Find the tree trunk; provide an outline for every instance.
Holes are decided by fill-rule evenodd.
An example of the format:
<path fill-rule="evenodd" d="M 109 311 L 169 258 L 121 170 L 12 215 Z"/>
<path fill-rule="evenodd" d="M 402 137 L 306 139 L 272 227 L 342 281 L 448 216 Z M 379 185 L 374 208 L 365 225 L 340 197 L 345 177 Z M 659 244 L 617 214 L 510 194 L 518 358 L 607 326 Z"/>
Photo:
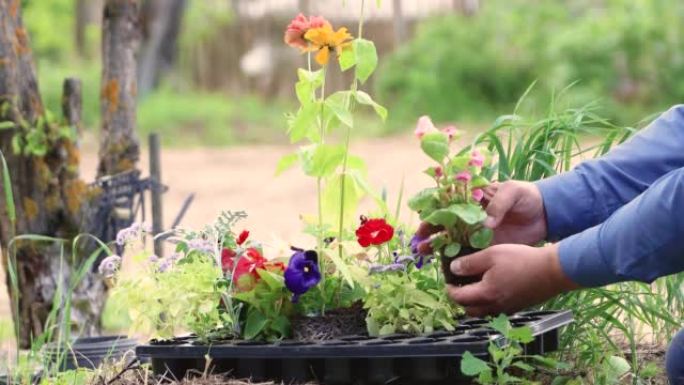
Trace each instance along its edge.
<path fill-rule="evenodd" d="M 303 13 L 305 15 L 309 16 L 311 11 L 310 6 L 310 0 L 298 0 L 298 4 L 299 12 Z"/>
<path fill-rule="evenodd" d="M 183 13 L 186 5 L 186 0 L 145 0 L 142 13 L 143 29 L 143 40 L 138 80 L 139 84 L 138 88 L 140 95 L 144 95 L 158 86 L 163 75 L 173 67 L 177 54 L 177 45 Z"/>
<path fill-rule="evenodd" d="M 78 177 L 79 155 L 74 136 L 64 136 L 63 124 L 46 120 L 38 88 L 28 36 L 21 17 L 20 0 L 0 0 L 0 121 L 15 122 L 15 128 L 8 130 L 0 130 L 0 147 L 7 161 L 16 205 L 16 223 L 11 222 L 6 209 L 7 205 L 4 195 L 0 193 L 0 239 L 4 252 L 2 259 L 4 267 L 8 268 L 8 245 L 14 234 L 34 234 L 69 239 L 79 232 L 79 224 L 88 188 Z M 70 246 L 62 253 L 57 243 L 21 241 L 15 243 L 16 253 L 12 263 L 19 280 L 18 292 L 10 290 L 13 314 L 19 327 L 18 344 L 24 348 L 28 348 L 32 337 L 37 337 L 45 331 L 47 315 L 52 310 L 54 291 L 70 279 L 73 269 L 81 262 L 81 258 L 69 256 Z M 76 304 L 72 319 L 83 322 L 81 329 L 86 333 L 96 333 L 99 329 L 99 315 L 104 298 L 101 294 L 105 285 L 99 280 L 89 276 L 87 283 L 77 289 L 73 297 Z M 67 102 L 76 109 L 78 103 Z M 75 112 L 70 112 L 71 117 L 78 116 Z"/>
<path fill-rule="evenodd" d="M 139 0 L 106 0 L 103 17 L 102 57 L 103 67 L 101 90 L 101 110 L 102 126 L 99 159 L 98 176 L 111 175 L 133 169 L 140 156 L 139 142 L 135 135 L 136 123 L 137 70 L 136 57 L 140 39 L 139 22 Z"/>
<path fill-rule="evenodd" d="M 81 57 L 91 57 L 93 53 L 89 48 L 87 44 L 87 27 L 92 24 L 99 24 L 100 11 L 102 8 L 102 0 L 76 0 L 75 5 L 75 20 L 74 27 L 76 48 L 78 53 Z"/>
<path fill-rule="evenodd" d="M 393 0 L 393 15 L 394 33 L 394 37 L 395 47 L 398 47 L 401 43 L 405 41 L 407 35 L 407 31 L 406 22 L 403 14 L 402 5 L 402 0 Z"/>
<path fill-rule="evenodd" d="M 457 11 L 466 16 L 472 16 L 476 15 L 479 10 L 481 5 L 479 0 L 454 0 L 454 7 Z"/>

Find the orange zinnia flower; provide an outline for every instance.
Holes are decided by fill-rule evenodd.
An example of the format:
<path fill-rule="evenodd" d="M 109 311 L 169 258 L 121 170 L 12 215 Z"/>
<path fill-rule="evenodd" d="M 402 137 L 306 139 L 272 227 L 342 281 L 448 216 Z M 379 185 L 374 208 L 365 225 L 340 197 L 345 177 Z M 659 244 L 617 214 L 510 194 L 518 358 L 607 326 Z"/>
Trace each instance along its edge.
<path fill-rule="evenodd" d="M 339 56 L 343 50 L 350 47 L 352 37 L 346 28 L 343 27 L 335 31 L 329 23 L 321 27 L 308 29 L 303 38 L 311 44 L 307 50 L 313 52 L 318 51 L 315 57 L 316 62 L 322 66 L 328 65 L 331 51 L 334 51 Z"/>

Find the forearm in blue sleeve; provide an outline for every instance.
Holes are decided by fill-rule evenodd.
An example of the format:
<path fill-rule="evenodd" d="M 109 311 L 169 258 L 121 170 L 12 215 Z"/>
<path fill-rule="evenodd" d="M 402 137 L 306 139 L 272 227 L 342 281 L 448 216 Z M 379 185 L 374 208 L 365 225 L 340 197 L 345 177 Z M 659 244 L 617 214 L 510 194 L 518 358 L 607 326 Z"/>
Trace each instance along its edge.
<path fill-rule="evenodd" d="M 669 173 L 657 181 L 643 193 L 626 205 L 618 210 L 606 221 L 583 232 L 564 239 L 559 245 L 559 255 L 562 268 L 568 277 L 576 283 L 585 287 L 594 287 L 617 282 L 632 280 L 650 282 L 660 277 L 684 271 L 684 167 Z"/>
<path fill-rule="evenodd" d="M 669 110 L 628 141 L 617 147 L 601 158 L 584 162 L 569 172 L 537 182 L 543 198 L 547 219 L 547 239 L 555 241 L 577 233 L 602 222 L 618 209 L 648 188 L 654 181 L 673 170 L 684 167 L 684 106 L 676 106 Z"/>

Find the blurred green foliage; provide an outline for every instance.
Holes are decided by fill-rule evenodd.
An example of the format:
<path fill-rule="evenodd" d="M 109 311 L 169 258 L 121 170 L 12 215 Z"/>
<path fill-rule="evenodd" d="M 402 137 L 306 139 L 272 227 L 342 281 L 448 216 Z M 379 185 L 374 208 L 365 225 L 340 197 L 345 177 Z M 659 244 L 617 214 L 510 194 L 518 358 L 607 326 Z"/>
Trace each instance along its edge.
<path fill-rule="evenodd" d="M 684 3 L 678 0 L 537 1 L 531 0 L 490 0 L 484 2 L 480 13 L 473 17 L 450 15 L 429 19 L 420 23 L 415 37 L 387 59 L 377 85 L 384 103 L 389 105 L 395 123 L 411 121 L 419 115 L 430 114 L 438 121 L 487 120 L 512 109 L 518 98 L 533 81 L 538 81 L 533 97 L 540 106 L 546 106 L 551 95 L 569 84 L 576 83 L 569 91 L 569 98 L 579 104 L 598 100 L 618 122 L 631 123 L 645 114 L 675 104 L 684 98 L 684 41 L 682 27 L 684 19 Z"/>

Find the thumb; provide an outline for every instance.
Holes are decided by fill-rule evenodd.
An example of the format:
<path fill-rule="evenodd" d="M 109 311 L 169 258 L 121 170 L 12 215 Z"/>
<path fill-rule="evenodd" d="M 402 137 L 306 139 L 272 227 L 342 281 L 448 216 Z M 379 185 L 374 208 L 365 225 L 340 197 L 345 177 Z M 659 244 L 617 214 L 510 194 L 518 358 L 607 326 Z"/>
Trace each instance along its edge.
<path fill-rule="evenodd" d="M 469 255 L 458 258 L 452 262 L 450 267 L 452 272 L 456 275 L 463 276 L 475 276 L 483 274 L 493 266 L 494 262 L 492 254 L 488 249 Z"/>
<path fill-rule="evenodd" d="M 504 183 L 500 185 L 487 206 L 486 211 L 488 216 L 483 224 L 488 228 L 495 229 L 501 223 L 506 215 L 513 207 L 518 200 L 520 195 L 520 189 L 516 186 L 508 183 Z"/>

